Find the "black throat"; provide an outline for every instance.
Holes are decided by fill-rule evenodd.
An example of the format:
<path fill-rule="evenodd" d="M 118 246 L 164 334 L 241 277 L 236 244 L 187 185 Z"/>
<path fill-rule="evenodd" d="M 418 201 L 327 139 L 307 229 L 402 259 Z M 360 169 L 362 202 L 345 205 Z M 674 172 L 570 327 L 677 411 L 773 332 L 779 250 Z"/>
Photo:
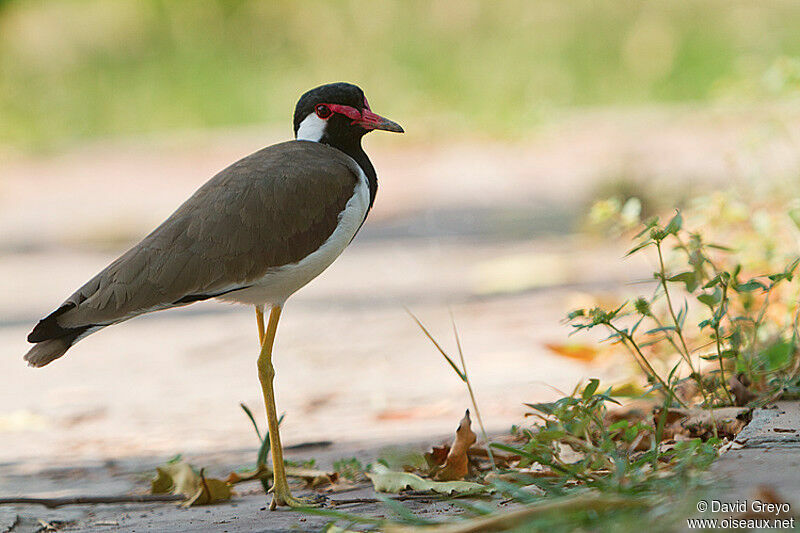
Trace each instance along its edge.
<path fill-rule="evenodd" d="M 332 139 L 325 133 L 319 142 L 340 150 L 355 160 L 366 175 L 370 194 L 370 200 L 367 215 L 374 202 L 378 187 L 377 176 L 375 169 L 361 145 L 361 137 L 345 139 L 340 138 Z"/>

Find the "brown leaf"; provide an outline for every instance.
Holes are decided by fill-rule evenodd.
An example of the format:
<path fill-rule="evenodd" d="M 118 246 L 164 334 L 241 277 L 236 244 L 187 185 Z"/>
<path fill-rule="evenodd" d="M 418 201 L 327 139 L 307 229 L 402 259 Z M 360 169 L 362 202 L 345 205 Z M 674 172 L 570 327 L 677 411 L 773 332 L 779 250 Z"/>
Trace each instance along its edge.
<path fill-rule="evenodd" d="M 339 477 L 337 472 L 326 472 L 321 470 L 308 468 L 288 466 L 284 468 L 288 477 L 300 478 L 304 480 L 309 487 L 314 488 L 330 484 L 335 484 Z"/>
<path fill-rule="evenodd" d="M 586 362 L 591 362 L 599 355 L 600 350 L 592 345 L 572 343 L 567 344 L 545 343 L 544 346 L 551 352 L 561 356 Z"/>
<path fill-rule="evenodd" d="M 300 467 L 286 466 L 285 470 L 287 477 L 303 479 L 309 487 L 316 488 L 324 485 L 335 484 L 338 480 L 339 476 L 337 472 L 328 472 L 321 470 Z M 265 465 L 259 465 L 258 469 L 254 471 L 245 473 L 231 472 L 225 481 L 231 485 L 243 482 L 264 478 L 271 479 L 273 474 L 271 469 Z"/>
<path fill-rule="evenodd" d="M 477 440 L 477 436 L 471 429 L 471 422 L 469 410 L 467 410 L 456 431 L 456 435 L 453 444 L 448 453 L 443 467 L 435 474 L 434 479 L 442 481 L 450 481 L 463 479 L 469 474 L 469 465 L 468 450 Z"/>
<path fill-rule="evenodd" d="M 150 491 L 154 494 L 169 492 L 185 496 L 187 500 L 180 505 L 186 507 L 197 505 L 204 505 L 230 499 L 233 493 L 228 482 L 216 479 L 206 478 L 202 469 L 198 475 L 188 463 L 182 462 L 168 463 L 157 468 L 157 477 L 152 480 Z"/>
<path fill-rule="evenodd" d="M 492 450 L 492 457 L 496 466 L 500 468 L 509 468 L 513 462 L 514 464 L 522 459 L 519 455 L 497 450 Z M 469 458 L 473 460 L 479 459 L 483 461 L 482 465 L 484 469 L 492 468 L 489 462 L 489 454 L 487 448 L 483 446 L 472 446 L 468 451 Z"/>
<path fill-rule="evenodd" d="M 272 472 L 270 468 L 265 465 L 259 465 L 256 470 L 249 472 L 231 472 L 225 481 L 232 485 L 243 482 L 259 479 L 263 477 L 272 476 Z"/>
<path fill-rule="evenodd" d="M 621 420 L 625 420 L 632 424 L 645 421 L 649 419 L 656 404 L 651 400 L 636 400 L 619 407 L 610 408 L 607 413 L 604 420 L 606 425 L 610 425 Z"/>
<path fill-rule="evenodd" d="M 749 421 L 751 410 L 743 407 L 725 407 L 712 410 L 698 408 L 682 409 L 675 408 L 668 411 L 664 436 L 667 440 L 682 437 L 707 439 L 714 436 L 714 426 L 716 425 L 717 432 L 720 437 L 733 438 Z M 656 409 L 654 415 L 656 424 L 660 415 L 660 409 Z"/>
<path fill-rule="evenodd" d="M 199 505 L 207 505 L 222 501 L 229 500 L 232 495 L 231 487 L 224 481 L 217 479 L 205 478 L 204 469 L 200 470 L 200 484 L 196 492 L 186 501 L 181 504 L 182 507 L 187 507 Z"/>
<path fill-rule="evenodd" d="M 737 406 L 743 406 L 755 399 L 758 396 L 749 390 L 750 381 L 742 373 L 737 376 L 733 376 L 729 379 L 728 384 L 733 395 Z"/>
<path fill-rule="evenodd" d="M 431 451 L 424 453 L 423 455 L 430 471 L 435 471 L 445 463 L 448 454 L 450 450 L 450 446 L 446 443 L 445 445 L 432 447 Z"/>

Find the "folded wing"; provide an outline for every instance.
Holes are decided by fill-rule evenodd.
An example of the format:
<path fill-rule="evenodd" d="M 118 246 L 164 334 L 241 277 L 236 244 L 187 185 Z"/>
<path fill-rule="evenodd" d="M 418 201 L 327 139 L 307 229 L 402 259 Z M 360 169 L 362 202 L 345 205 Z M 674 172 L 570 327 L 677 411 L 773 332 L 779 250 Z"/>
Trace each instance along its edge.
<path fill-rule="evenodd" d="M 358 178 L 358 170 L 354 161 L 340 151 L 322 144 L 302 141 L 291 141 L 263 149 L 226 168 L 206 183 L 154 231 L 99 273 L 67 299 L 57 310 L 39 322 L 28 337 L 29 342 L 38 343 L 24 358 L 33 366 L 41 366 L 64 354 L 73 343 L 99 328 L 148 312 L 187 304 L 241 289 L 263 276 L 269 269 L 297 262 L 321 246 L 336 228 L 340 214 L 353 194 Z"/>

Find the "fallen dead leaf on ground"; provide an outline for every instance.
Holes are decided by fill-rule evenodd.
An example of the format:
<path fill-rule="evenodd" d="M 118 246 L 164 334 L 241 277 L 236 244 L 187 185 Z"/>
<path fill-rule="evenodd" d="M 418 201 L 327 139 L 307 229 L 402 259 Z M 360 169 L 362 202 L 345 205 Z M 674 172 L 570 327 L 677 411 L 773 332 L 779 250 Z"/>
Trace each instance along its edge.
<path fill-rule="evenodd" d="M 491 452 L 497 467 L 506 468 L 513 462 L 519 461 L 521 459 L 520 455 L 509 453 L 495 449 Z M 471 459 L 476 458 L 487 460 L 489 460 L 489 454 L 486 447 L 480 446 L 471 446 L 468 451 L 468 455 Z"/>
<path fill-rule="evenodd" d="M 456 435 L 453 444 L 450 448 L 443 466 L 435 473 L 434 478 L 439 481 L 451 481 L 464 479 L 469 474 L 469 463 L 468 450 L 477 440 L 477 436 L 471 429 L 471 422 L 469 410 L 467 410 L 456 431 Z"/>
<path fill-rule="evenodd" d="M 377 492 L 392 493 L 398 493 L 404 490 L 410 490 L 422 492 L 434 492 L 449 495 L 457 494 L 461 495 L 482 493 L 491 491 L 491 488 L 474 482 L 458 481 L 434 481 L 426 479 L 411 473 L 392 471 L 380 464 L 375 464 L 367 475 L 373 483 L 373 487 Z"/>
<path fill-rule="evenodd" d="M 290 466 L 285 466 L 286 477 L 302 479 L 310 488 L 316 488 L 327 485 L 335 485 L 339 480 L 339 476 L 337 472 L 328 472 L 321 470 L 302 467 Z M 226 482 L 231 485 L 259 479 L 271 479 L 273 475 L 272 470 L 265 465 L 260 465 L 258 469 L 250 472 L 231 472 L 226 479 Z"/>
<path fill-rule="evenodd" d="M 673 408 L 668 411 L 664 433 L 664 439 L 674 439 L 678 437 L 698 438 L 705 439 L 714 436 L 714 429 L 716 425 L 717 433 L 720 437 L 733 438 L 746 425 L 750 418 L 751 409 L 740 407 L 725 407 L 712 410 L 697 408 L 683 409 Z M 659 408 L 655 412 L 656 423 L 660 414 Z"/>
<path fill-rule="evenodd" d="M 621 420 L 625 420 L 632 424 L 639 422 L 645 422 L 651 418 L 654 407 L 658 404 L 651 400 L 640 400 L 627 403 L 623 406 L 610 408 L 607 413 L 604 420 L 606 425 L 610 425 Z"/>
<path fill-rule="evenodd" d="M 157 474 L 151 483 L 151 490 L 152 494 L 169 493 L 183 495 L 188 499 L 180 505 L 185 507 L 210 504 L 231 499 L 233 493 L 228 482 L 212 478 L 206 478 L 202 469 L 198 474 L 188 463 L 181 462 L 168 463 L 157 468 Z"/>
<path fill-rule="evenodd" d="M 737 376 L 733 376 L 729 379 L 728 384 L 733 395 L 737 406 L 743 406 L 757 398 L 757 395 L 750 391 L 749 387 L 750 383 L 746 376 L 741 374 Z"/>
<path fill-rule="evenodd" d="M 544 346 L 551 352 L 560 356 L 585 362 L 593 362 L 601 352 L 597 347 L 587 344 L 571 343 L 562 344 L 556 343 L 545 343 Z"/>
<path fill-rule="evenodd" d="M 322 470 L 300 467 L 287 466 L 285 469 L 287 477 L 298 478 L 304 480 L 309 487 L 314 488 L 326 485 L 331 485 L 336 483 L 339 476 L 337 472 L 327 472 Z"/>
<path fill-rule="evenodd" d="M 188 507 L 198 505 L 207 505 L 222 501 L 229 500 L 233 494 L 230 486 L 224 481 L 212 478 L 206 478 L 204 474 L 204 470 L 200 470 L 200 488 L 181 506 Z"/>
<path fill-rule="evenodd" d="M 444 464 L 450 451 L 450 447 L 447 443 L 441 446 L 433 446 L 431 451 L 424 453 L 423 455 L 428 466 L 429 471 L 433 472 L 442 467 Z"/>

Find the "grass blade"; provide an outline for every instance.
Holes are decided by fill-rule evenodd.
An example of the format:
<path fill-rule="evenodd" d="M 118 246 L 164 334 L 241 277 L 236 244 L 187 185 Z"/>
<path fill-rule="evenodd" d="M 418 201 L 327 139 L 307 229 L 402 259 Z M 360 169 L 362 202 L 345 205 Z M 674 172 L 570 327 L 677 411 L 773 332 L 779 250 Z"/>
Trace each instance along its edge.
<path fill-rule="evenodd" d="M 410 310 L 406 309 L 407 312 L 420 328 L 426 336 L 433 344 L 457 374 L 461 380 L 465 382 L 467 381 L 466 376 L 439 344 L 421 322 Z"/>
<path fill-rule="evenodd" d="M 242 408 L 252 424 L 258 437 L 259 441 L 263 441 L 263 438 L 261 434 L 252 412 L 249 408 L 245 403 L 240 403 L 240 407 Z"/>

